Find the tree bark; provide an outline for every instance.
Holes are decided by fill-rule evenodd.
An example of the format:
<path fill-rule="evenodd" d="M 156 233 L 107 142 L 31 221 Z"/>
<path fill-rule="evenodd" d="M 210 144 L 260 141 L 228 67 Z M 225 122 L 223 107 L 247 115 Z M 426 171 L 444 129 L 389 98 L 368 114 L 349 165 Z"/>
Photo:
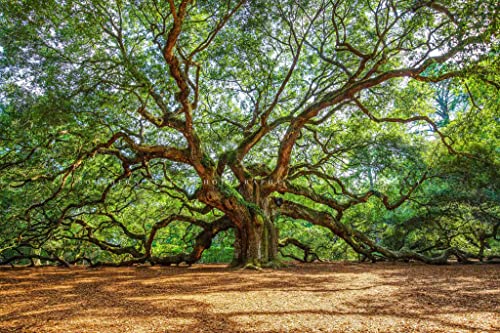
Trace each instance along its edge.
<path fill-rule="evenodd" d="M 247 266 L 257 268 L 271 264 L 277 260 L 278 248 L 278 231 L 274 223 L 274 218 L 270 204 L 270 199 L 266 198 L 255 202 L 256 207 L 250 208 L 251 218 L 246 220 L 239 220 L 233 224 L 242 226 L 235 229 L 234 253 L 232 266 L 243 267 Z"/>
<path fill-rule="evenodd" d="M 239 267 L 243 267 L 247 265 L 253 265 L 257 267 L 260 267 L 276 260 L 277 260 L 278 236 L 277 238 L 278 232 L 272 220 L 268 219 L 267 221 L 256 221 L 258 219 L 254 219 L 245 223 L 241 229 L 236 228 L 235 230 L 234 253 L 232 266 Z"/>

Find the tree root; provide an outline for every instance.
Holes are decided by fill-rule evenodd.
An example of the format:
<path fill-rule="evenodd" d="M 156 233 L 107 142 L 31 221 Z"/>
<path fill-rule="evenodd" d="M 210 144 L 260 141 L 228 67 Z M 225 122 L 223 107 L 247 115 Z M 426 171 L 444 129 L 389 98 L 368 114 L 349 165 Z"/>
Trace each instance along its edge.
<path fill-rule="evenodd" d="M 247 269 L 259 271 L 263 271 L 262 267 L 260 265 L 252 263 L 246 263 L 242 268 L 241 266 L 240 270 L 245 270 Z"/>

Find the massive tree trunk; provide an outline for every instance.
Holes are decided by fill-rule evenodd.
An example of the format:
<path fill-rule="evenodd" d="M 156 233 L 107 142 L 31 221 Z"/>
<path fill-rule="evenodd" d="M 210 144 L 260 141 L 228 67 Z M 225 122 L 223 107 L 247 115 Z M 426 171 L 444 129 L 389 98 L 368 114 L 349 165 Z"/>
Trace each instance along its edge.
<path fill-rule="evenodd" d="M 253 266 L 258 267 L 272 265 L 276 262 L 277 258 L 278 238 L 278 231 L 271 217 L 267 216 L 258 215 L 243 224 L 243 228 L 235 228 L 234 256 L 232 266 Z"/>
<path fill-rule="evenodd" d="M 272 199 L 268 196 L 263 196 L 261 192 L 261 186 L 256 180 L 251 183 L 240 187 L 239 192 L 245 200 L 243 204 L 248 211 L 247 218 L 237 216 L 238 221 L 234 223 L 236 227 L 235 236 L 233 266 L 249 267 L 253 267 L 257 268 L 263 266 L 274 265 L 277 259 L 278 239 L 278 232 L 274 222 L 274 218 L 272 206 Z"/>

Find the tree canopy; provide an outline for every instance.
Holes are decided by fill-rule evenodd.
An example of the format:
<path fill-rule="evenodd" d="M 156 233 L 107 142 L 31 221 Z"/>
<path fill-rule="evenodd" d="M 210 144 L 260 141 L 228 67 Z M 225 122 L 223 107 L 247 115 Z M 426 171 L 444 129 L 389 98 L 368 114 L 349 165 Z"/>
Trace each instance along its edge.
<path fill-rule="evenodd" d="M 496 1 L 358 0 L 211 1 L 149 0 L 145 1 L 57 0 L 36 1 L 10 0 L 0 2 L 0 263 L 40 262 L 127 265 L 138 263 L 167 264 L 194 263 L 201 259 L 231 261 L 239 267 L 278 266 L 284 257 L 306 261 L 332 259 L 399 260 L 443 264 L 453 257 L 464 263 L 473 259 L 492 260 L 500 256 L 499 234 L 500 60 L 498 7 Z"/>

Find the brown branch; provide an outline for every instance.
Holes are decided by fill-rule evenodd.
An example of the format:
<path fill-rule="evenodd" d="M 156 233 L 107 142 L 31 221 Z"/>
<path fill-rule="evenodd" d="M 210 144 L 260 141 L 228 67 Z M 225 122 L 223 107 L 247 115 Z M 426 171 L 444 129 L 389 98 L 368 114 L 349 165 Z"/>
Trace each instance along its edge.
<path fill-rule="evenodd" d="M 325 227 L 348 243 L 357 253 L 364 255 L 373 261 L 377 260 L 375 255 L 391 260 L 404 260 L 402 261 L 413 260 L 420 261 L 429 264 L 446 264 L 450 256 L 455 256 L 460 261 L 466 263 L 470 255 L 456 248 L 448 248 L 440 254 L 436 256 L 429 256 L 413 251 L 405 249 L 398 251 L 391 250 L 379 245 L 364 234 L 356 230 L 345 224 L 341 223 L 339 219 L 333 217 L 327 213 L 318 211 L 308 207 L 295 203 L 286 200 L 280 208 L 281 213 L 292 218 L 297 219 L 305 220 L 317 225 Z"/>
<path fill-rule="evenodd" d="M 303 258 L 299 258 L 291 254 L 286 254 L 280 251 L 281 255 L 285 257 L 289 257 L 301 262 L 310 263 L 316 260 L 321 261 L 318 255 L 313 251 L 312 251 L 311 247 L 301 242 L 297 239 L 293 238 L 286 238 L 279 241 L 278 245 L 280 248 L 284 248 L 290 245 L 292 245 L 302 250 L 304 254 L 303 253 Z"/>
<path fill-rule="evenodd" d="M 349 84 L 349 85 L 326 95 L 323 99 L 310 105 L 301 113 L 296 117 L 291 120 L 288 128 L 280 145 L 278 153 L 278 161 L 274 171 L 269 177 L 273 182 L 278 182 L 284 179 L 288 174 L 292 150 L 300 134 L 302 128 L 323 109 L 352 98 L 357 93 L 380 84 L 391 79 L 396 78 L 410 77 L 416 80 L 433 81 L 444 80 L 454 75 L 458 75 L 457 72 L 449 73 L 440 76 L 436 78 L 426 77 L 421 75 L 428 67 L 435 63 L 442 63 L 453 57 L 461 51 L 467 46 L 482 42 L 486 33 L 480 35 L 467 38 L 456 45 L 447 52 L 439 56 L 431 57 L 427 58 L 419 67 L 391 70 L 372 78 Z"/>
<path fill-rule="evenodd" d="M 201 257 L 204 251 L 211 246 L 213 237 L 215 237 L 219 232 L 227 230 L 233 227 L 232 222 L 226 217 L 222 217 L 207 225 L 203 231 L 199 233 L 195 240 L 195 244 L 192 251 L 189 253 L 182 253 L 175 255 L 164 257 L 152 257 L 149 259 L 152 264 L 157 264 L 170 266 L 172 264 L 178 265 L 184 262 L 190 266 L 192 264 L 198 261 Z"/>
<path fill-rule="evenodd" d="M 436 123 L 432 121 L 429 117 L 425 116 L 415 116 L 407 118 L 388 117 L 378 118 L 373 115 L 359 100 L 359 99 L 354 97 L 353 100 L 360 110 L 366 115 L 373 121 L 379 123 L 387 122 L 396 123 L 409 123 L 419 121 L 424 121 L 431 126 L 435 133 L 437 133 L 440 138 L 442 143 L 446 146 L 450 154 L 462 155 L 471 158 L 476 158 L 472 155 L 467 153 L 460 152 L 462 153 L 457 152 L 446 140 L 448 137 L 443 134 L 439 129 Z"/>

